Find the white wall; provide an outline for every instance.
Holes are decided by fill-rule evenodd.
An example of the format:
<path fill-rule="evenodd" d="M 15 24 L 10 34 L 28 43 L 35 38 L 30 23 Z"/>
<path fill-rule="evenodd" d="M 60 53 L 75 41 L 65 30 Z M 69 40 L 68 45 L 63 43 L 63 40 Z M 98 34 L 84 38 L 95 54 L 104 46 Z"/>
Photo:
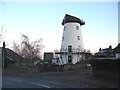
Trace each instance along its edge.
<path fill-rule="evenodd" d="M 62 40 L 62 42 L 61 46 L 65 47 L 63 48 L 68 48 L 68 45 L 72 45 L 73 48 L 78 48 L 79 44 L 83 50 L 84 46 L 83 48 L 83 43 L 82 36 L 81 27 L 79 23 L 67 23 L 64 25 L 65 29 L 64 31 L 63 29 L 63 34 L 64 40 Z M 76 26 L 79 26 L 79 30 L 76 30 Z M 77 36 L 80 36 L 80 40 L 77 39 Z"/>
<path fill-rule="evenodd" d="M 68 61 L 68 55 L 67 54 L 63 54 L 62 56 L 62 60 L 63 62 L 61 63 L 66 64 Z"/>
<path fill-rule="evenodd" d="M 120 53 L 116 53 L 116 58 L 120 58 Z"/>
<path fill-rule="evenodd" d="M 79 23 L 73 22 L 69 22 L 71 23 L 65 23 L 64 26 L 65 29 L 63 29 L 63 33 L 61 45 L 61 51 L 65 52 L 65 48 L 67 50 L 69 45 L 72 45 L 72 50 L 74 47 L 74 52 L 77 51 L 78 47 L 79 49 L 79 45 L 80 47 L 81 45 L 80 50 L 81 51 L 84 49 L 82 36 L 81 27 Z M 73 59 L 72 57 L 72 63 L 74 64 L 80 60 L 80 56 L 79 58 L 78 54 L 74 54 L 72 55 Z M 68 63 L 68 55 L 66 54 L 62 54 L 63 63 L 66 64 Z M 79 28 L 79 30 L 77 30 L 76 26 L 80 27 Z M 80 36 L 80 40 L 79 41 L 77 36 Z M 64 40 L 63 38 L 64 36 Z"/>

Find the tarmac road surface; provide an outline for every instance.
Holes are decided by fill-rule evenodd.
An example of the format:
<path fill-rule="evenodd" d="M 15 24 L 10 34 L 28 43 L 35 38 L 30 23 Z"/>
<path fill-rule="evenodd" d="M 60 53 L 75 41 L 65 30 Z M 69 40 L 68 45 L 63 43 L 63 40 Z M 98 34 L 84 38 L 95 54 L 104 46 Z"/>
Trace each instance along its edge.
<path fill-rule="evenodd" d="M 50 77 L 50 79 L 43 77 L 45 78 L 39 77 L 34 77 L 30 76 L 32 77 L 29 77 L 25 76 L 27 77 L 12 76 L 2 76 L 2 88 L 89 88 L 90 86 L 83 84 L 74 82 L 70 83 L 72 82 L 65 82 L 61 80 L 53 79 L 51 79 L 55 77 Z"/>

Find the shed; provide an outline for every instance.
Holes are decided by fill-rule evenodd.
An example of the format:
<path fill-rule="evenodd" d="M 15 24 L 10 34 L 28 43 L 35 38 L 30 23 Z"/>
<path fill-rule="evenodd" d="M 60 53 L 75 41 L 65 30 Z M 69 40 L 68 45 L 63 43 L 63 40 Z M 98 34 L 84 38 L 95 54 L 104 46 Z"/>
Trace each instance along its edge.
<path fill-rule="evenodd" d="M 44 61 L 48 62 L 52 62 L 53 57 L 53 55 L 54 57 L 53 52 L 44 52 Z"/>

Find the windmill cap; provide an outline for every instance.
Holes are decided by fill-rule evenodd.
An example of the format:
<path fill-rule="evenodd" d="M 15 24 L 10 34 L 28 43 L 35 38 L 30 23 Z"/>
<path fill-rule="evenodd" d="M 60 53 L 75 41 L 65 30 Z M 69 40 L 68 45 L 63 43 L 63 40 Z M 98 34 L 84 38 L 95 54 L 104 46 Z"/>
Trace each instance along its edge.
<path fill-rule="evenodd" d="M 85 23 L 82 19 L 77 18 L 77 17 L 66 14 L 62 22 L 62 26 L 63 25 L 66 23 L 72 22 L 76 22 L 80 24 L 81 26 L 86 24 Z"/>

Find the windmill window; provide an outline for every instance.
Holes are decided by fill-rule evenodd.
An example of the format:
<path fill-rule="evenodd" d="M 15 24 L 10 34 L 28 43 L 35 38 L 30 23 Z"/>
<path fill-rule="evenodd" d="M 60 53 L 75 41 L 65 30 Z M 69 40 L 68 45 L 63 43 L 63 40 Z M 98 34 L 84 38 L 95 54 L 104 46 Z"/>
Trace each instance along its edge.
<path fill-rule="evenodd" d="M 66 28 L 67 27 L 64 27 L 64 32 Z"/>
<path fill-rule="evenodd" d="M 79 30 L 79 26 L 76 26 L 76 29 Z"/>
<path fill-rule="evenodd" d="M 78 50 L 82 49 L 81 48 L 81 46 L 78 46 Z"/>
<path fill-rule="evenodd" d="M 80 36 L 77 36 L 77 39 L 80 40 Z"/>
<path fill-rule="evenodd" d="M 64 37 L 62 37 L 62 41 L 64 41 Z"/>
<path fill-rule="evenodd" d="M 81 48 L 81 46 L 78 46 L 78 48 Z"/>
<path fill-rule="evenodd" d="M 68 52 L 72 52 L 72 46 L 70 44 L 68 47 Z"/>

